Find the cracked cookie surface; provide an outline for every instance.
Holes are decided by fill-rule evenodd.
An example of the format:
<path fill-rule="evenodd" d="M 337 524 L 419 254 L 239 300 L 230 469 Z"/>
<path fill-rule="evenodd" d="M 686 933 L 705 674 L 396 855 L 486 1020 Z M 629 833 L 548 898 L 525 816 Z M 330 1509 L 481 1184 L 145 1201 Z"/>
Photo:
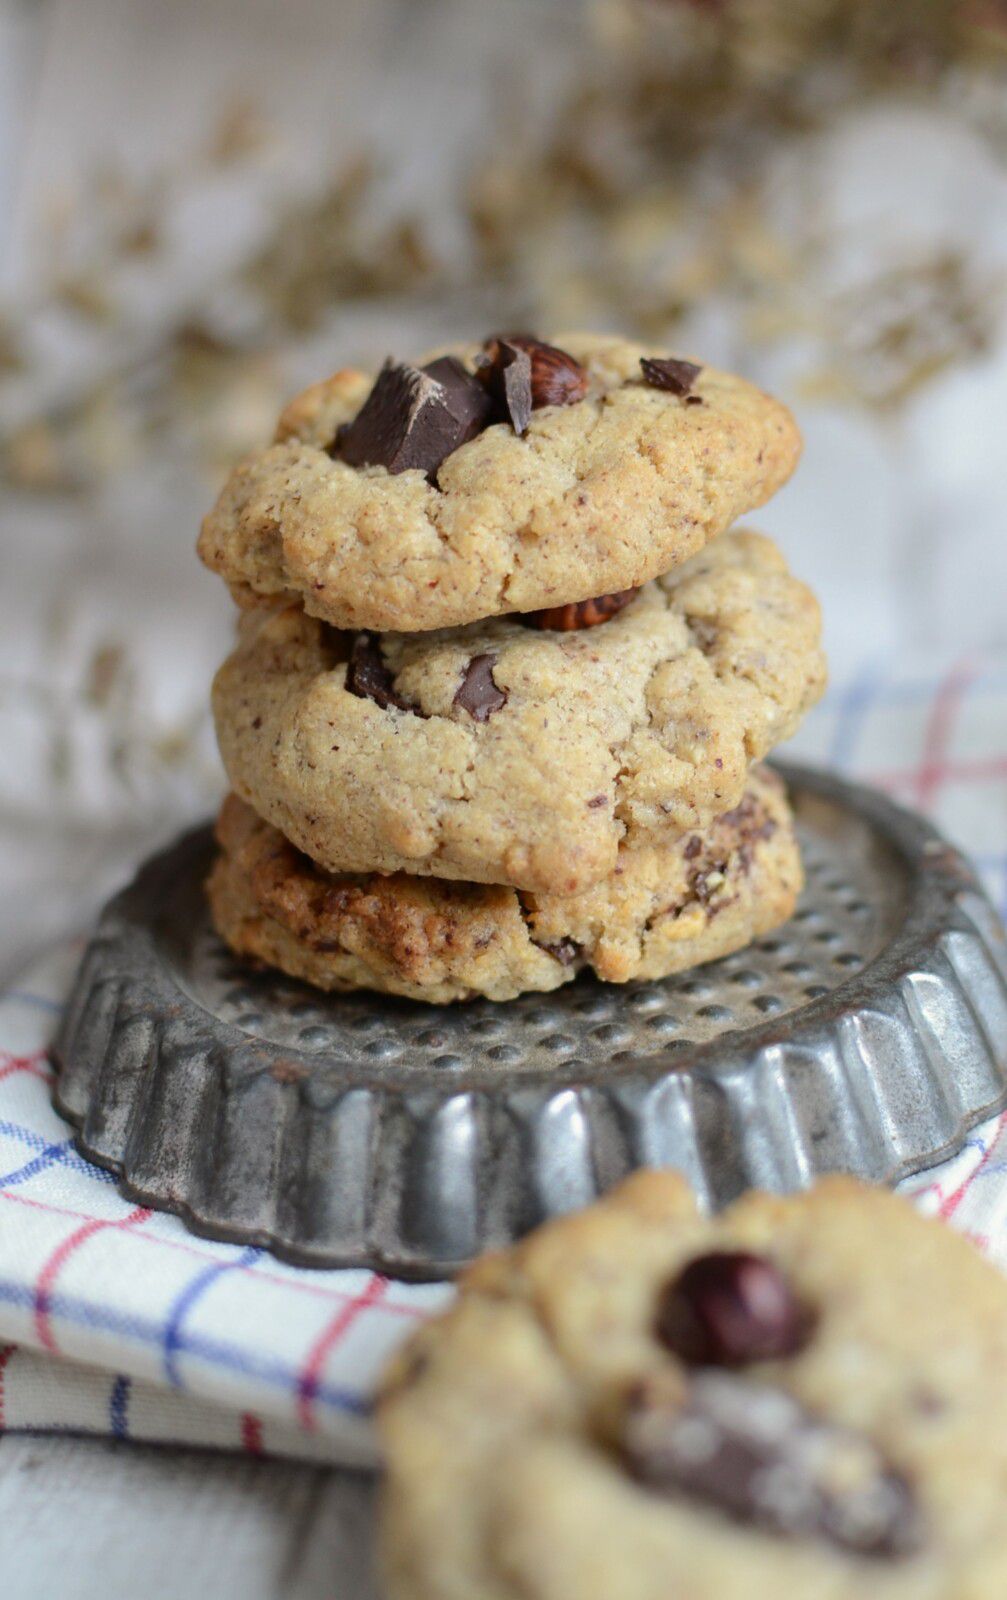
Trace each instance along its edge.
<path fill-rule="evenodd" d="M 802 879 L 792 819 L 779 778 L 757 768 L 738 807 L 706 830 L 668 846 L 621 853 L 612 877 L 577 897 L 533 896 L 506 888 L 405 876 L 338 877 L 323 873 L 233 794 L 225 801 L 216 829 L 221 852 L 207 885 L 215 926 L 231 948 L 328 990 L 372 988 L 438 1004 L 479 995 L 505 1001 L 527 990 L 553 990 L 587 967 L 609 981 L 661 977 L 732 952 L 776 927 L 792 913 Z"/>
<path fill-rule="evenodd" d="M 800 437 L 787 408 L 740 378 L 703 366 L 686 396 L 655 387 L 642 380 L 640 358 L 667 353 L 599 335 L 577 335 L 558 342 L 587 368 L 588 392 L 583 401 L 535 410 L 522 437 L 504 422 L 488 427 L 441 462 L 435 486 L 418 468 L 391 474 L 382 466 L 355 467 L 329 455 L 338 429 L 356 415 L 372 387 L 372 375 L 346 369 L 299 395 L 282 414 L 275 444 L 252 454 L 234 469 L 201 532 L 198 551 L 206 565 L 226 578 L 239 602 L 297 597 L 309 613 L 340 627 L 411 632 L 453 626 L 508 612 L 537 610 L 638 586 L 687 559 L 741 515 L 764 503 L 789 477 L 799 457 Z M 471 366 L 480 347 L 467 345 L 456 353 Z"/>
<path fill-rule="evenodd" d="M 885 1191 L 835 1177 L 788 1199 L 750 1193 L 714 1220 L 699 1218 L 685 1182 L 675 1174 L 646 1171 L 586 1211 L 547 1225 L 513 1250 L 484 1258 L 463 1277 L 455 1306 L 414 1335 L 388 1372 L 377 1416 L 386 1459 L 380 1541 L 389 1600 L 872 1600 L 986 1600 L 1007 1586 L 1007 1391 L 1001 1380 L 1007 1355 L 1007 1283 L 964 1239 Z M 715 1336 L 701 1364 L 688 1346 L 689 1316 Z M 758 1344 L 775 1331 L 783 1352 L 762 1360 Z"/>
<path fill-rule="evenodd" d="M 351 636 L 334 632 L 296 608 L 245 618 L 243 642 L 218 673 L 212 700 L 221 752 L 233 789 L 311 858 L 332 872 L 404 871 L 560 894 L 575 894 L 613 873 L 620 848 L 665 844 L 739 804 L 750 764 L 792 733 L 825 684 L 817 603 L 763 536 L 737 530 L 727 533 L 676 573 L 648 584 L 618 614 L 598 626 L 574 632 L 540 632 L 511 617 L 425 635 Z"/>

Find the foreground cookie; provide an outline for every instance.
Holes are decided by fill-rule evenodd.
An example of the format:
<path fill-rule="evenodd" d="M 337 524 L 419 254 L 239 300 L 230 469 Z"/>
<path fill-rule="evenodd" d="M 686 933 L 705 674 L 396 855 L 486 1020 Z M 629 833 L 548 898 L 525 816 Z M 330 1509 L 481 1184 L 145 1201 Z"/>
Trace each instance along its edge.
<path fill-rule="evenodd" d="M 299 598 L 308 612 L 342 628 L 413 631 L 460 624 L 507 612 L 536 610 L 638 586 L 688 558 L 742 514 L 764 503 L 791 475 L 799 454 L 799 434 L 787 409 L 738 377 L 679 361 L 621 340 L 587 335 L 564 339 L 562 351 L 528 340 L 469 347 L 418 368 L 390 365 L 378 378 L 346 370 L 298 397 L 281 417 L 276 443 L 237 466 L 201 530 L 199 554 L 247 602 L 259 596 Z"/>
<path fill-rule="evenodd" d="M 526 990 L 552 990 L 587 966 L 609 981 L 660 977 L 727 954 L 777 926 L 791 914 L 801 883 L 800 859 L 782 784 L 769 772 L 755 771 L 740 806 L 706 830 L 667 847 L 622 853 L 612 878 L 577 897 L 533 896 L 510 889 L 405 876 L 340 878 L 323 873 L 234 795 L 225 802 L 216 830 L 223 850 L 207 885 L 215 926 L 232 948 L 326 989 L 366 987 L 438 1003 L 480 995 L 504 1001 Z"/>
<path fill-rule="evenodd" d="M 221 752 L 233 789 L 319 864 L 333 872 L 397 871 L 513 886 L 544 893 L 574 894 L 612 874 L 620 846 L 660 846 L 739 804 L 750 764 L 792 733 L 824 684 L 817 603 L 766 538 L 732 531 L 675 575 L 653 582 L 606 622 L 574 632 L 540 630 L 511 617 L 433 635 L 339 635 L 293 608 L 265 620 L 247 619 L 244 641 L 218 674 L 212 700 Z"/>
<path fill-rule="evenodd" d="M 383 1554 L 390 1600 L 981 1600 L 1007 1593 L 1007 1284 L 965 1241 L 889 1194 L 837 1178 L 789 1200 L 751 1194 L 713 1222 L 698 1219 L 684 1182 L 671 1174 L 645 1173 L 588 1211 L 545 1227 L 514 1251 L 482 1260 L 463 1280 L 455 1307 L 414 1336 L 388 1378 L 378 1417 L 388 1465 L 383 1522 Z"/>

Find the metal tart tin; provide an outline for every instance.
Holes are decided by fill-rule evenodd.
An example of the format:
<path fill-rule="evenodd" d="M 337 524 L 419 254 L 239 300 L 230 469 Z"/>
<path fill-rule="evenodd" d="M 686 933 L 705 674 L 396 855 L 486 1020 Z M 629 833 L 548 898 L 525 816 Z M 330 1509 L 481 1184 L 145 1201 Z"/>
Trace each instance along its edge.
<path fill-rule="evenodd" d="M 329 997 L 271 972 L 255 972 L 228 953 L 209 925 L 202 886 L 214 850 L 204 826 L 149 862 L 105 911 L 84 956 L 56 1043 L 58 1108 L 75 1126 L 82 1153 L 118 1174 L 129 1198 L 176 1212 L 199 1234 L 268 1246 L 286 1260 L 315 1266 L 366 1265 L 404 1276 L 444 1276 L 487 1247 L 506 1244 L 547 1216 L 583 1205 L 640 1164 L 679 1167 L 709 1207 L 723 1206 L 749 1185 L 788 1192 L 833 1169 L 888 1183 L 945 1157 L 975 1124 L 1007 1102 L 1007 950 L 1003 928 L 965 859 L 926 823 L 865 788 L 807 769 L 780 766 L 795 805 L 809 882 L 792 922 L 738 954 L 669 980 L 612 987 L 584 976 L 551 995 L 437 1008 L 367 993 Z"/>

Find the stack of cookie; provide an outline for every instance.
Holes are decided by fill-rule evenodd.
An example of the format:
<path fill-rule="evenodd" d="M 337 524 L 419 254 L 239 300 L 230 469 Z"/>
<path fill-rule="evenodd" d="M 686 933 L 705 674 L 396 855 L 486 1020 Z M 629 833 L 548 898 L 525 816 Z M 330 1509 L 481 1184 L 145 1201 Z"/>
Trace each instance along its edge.
<path fill-rule="evenodd" d="M 201 530 L 200 553 L 245 609 L 238 646 L 215 680 L 213 713 L 231 789 L 217 825 L 221 852 L 208 885 L 214 921 L 231 948 L 326 989 L 370 988 L 437 1003 L 480 995 L 499 1000 L 568 983 L 584 967 L 611 981 L 660 977 L 735 950 L 787 919 L 802 879 L 787 797 L 759 759 L 793 731 L 824 685 L 817 604 L 766 537 L 730 526 L 786 482 L 799 456 L 799 434 L 786 408 L 739 378 L 612 338 L 586 334 L 551 346 L 531 337 L 498 337 L 411 365 L 387 363 L 377 378 L 345 370 L 296 398 L 281 416 L 275 442 L 238 465 Z"/>

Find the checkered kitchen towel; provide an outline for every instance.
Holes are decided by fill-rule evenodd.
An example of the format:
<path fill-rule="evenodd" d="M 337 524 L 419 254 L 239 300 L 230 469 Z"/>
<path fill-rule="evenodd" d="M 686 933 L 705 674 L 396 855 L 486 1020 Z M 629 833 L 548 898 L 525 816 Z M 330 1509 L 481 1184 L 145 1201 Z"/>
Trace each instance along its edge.
<path fill-rule="evenodd" d="M 451 1294 L 445 1285 L 409 1286 L 366 1272 L 309 1272 L 282 1265 L 262 1251 L 197 1240 L 176 1219 L 133 1206 L 118 1195 L 114 1182 L 75 1153 L 69 1130 L 50 1107 L 51 1070 L 45 1049 L 81 947 L 59 947 L 0 998 L 0 1430 L 71 1431 L 303 1456 L 367 1465 L 374 1457 L 367 1410 L 377 1372 L 398 1340 Z M 959 663 L 943 677 L 873 668 L 831 695 L 802 732 L 797 754 L 880 784 L 898 799 L 927 811 L 975 859 L 1000 910 L 1007 910 L 1007 663 Z M 975 1132 L 953 1161 L 904 1185 L 924 1210 L 942 1215 L 1007 1269 L 1007 1118 L 998 1118 Z"/>

